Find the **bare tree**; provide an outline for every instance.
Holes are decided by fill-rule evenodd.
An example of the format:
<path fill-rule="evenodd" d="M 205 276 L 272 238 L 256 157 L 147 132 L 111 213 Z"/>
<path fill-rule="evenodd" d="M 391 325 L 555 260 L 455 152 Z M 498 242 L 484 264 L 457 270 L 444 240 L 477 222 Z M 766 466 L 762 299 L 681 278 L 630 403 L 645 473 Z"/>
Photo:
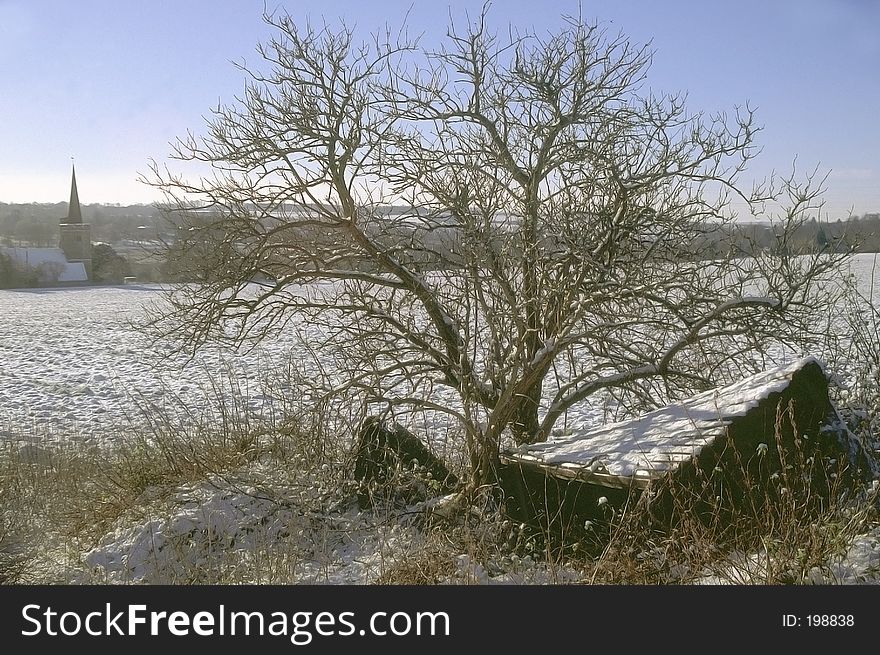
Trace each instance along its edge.
<path fill-rule="evenodd" d="M 317 347 L 334 350 L 338 375 L 328 392 L 348 394 L 395 411 L 419 409 L 447 413 L 461 426 L 475 482 L 491 481 L 500 445 L 508 434 L 519 444 L 545 440 L 568 410 L 600 392 L 612 395 L 625 409 L 649 406 L 751 369 L 773 343 L 797 347 L 807 337 L 824 278 L 835 271 L 840 259 L 825 255 L 800 256 L 784 240 L 821 208 L 821 182 L 815 175 L 798 184 L 793 177 L 743 191 L 739 179 L 757 152 L 755 117 L 748 107 L 729 115 L 688 114 L 682 95 L 656 95 L 643 89 L 651 58 L 650 51 L 574 17 L 551 36 L 509 31 L 502 38 L 488 30 L 485 11 L 461 31 L 452 25 L 441 50 L 425 51 L 399 33 L 385 32 L 360 45 L 350 28 L 299 26 L 290 16 L 265 16 L 276 36 L 259 50 L 268 72 L 242 67 L 250 82 L 233 105 L 216 107 L 204 137 L 189 136 L 175 144 L 175 158 L 208 164 L 212 174 L 191 182 L 154 164 L 146 181 L 165 192 L 170 210 L 190 220 L 174 250 L 198 283 L 177 288 L 158 323 L 199 343 L 216 336 L 237 342 L 306 320 L 323 335 Z M 733 199 L 779 220 L 779 248 L 744 254 L 716 236 L 734 219 Z"/>

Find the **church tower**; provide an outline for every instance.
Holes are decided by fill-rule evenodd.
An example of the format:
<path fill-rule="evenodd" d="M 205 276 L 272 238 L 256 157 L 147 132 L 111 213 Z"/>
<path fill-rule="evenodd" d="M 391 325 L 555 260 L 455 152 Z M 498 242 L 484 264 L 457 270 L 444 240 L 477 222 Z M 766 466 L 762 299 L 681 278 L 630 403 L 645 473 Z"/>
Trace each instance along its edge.
<path fill-rule="evenodd" d="M 72 178 L 68 216 L 60 221 L 60 247 L 68 261 L 72 263 L 80 262 L 84 265 L 89 281 L 92 281 L 92 254 L 90 228 L 90 224 L 83 222 L 75 175 L 75 167 L 72 166 Z"/>

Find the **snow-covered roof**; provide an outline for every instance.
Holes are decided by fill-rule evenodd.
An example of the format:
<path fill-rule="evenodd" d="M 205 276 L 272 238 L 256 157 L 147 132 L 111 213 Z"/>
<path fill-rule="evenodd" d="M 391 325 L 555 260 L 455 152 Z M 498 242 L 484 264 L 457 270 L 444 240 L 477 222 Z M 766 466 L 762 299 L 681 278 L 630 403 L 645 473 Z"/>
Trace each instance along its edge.
<path fill-rule="evenodd" d="M 42 264 L 54 262 L 66 265 L 67 261 L 63 251 L 59 248 L 30 248 L 12 247 L 3 249 L 4 253 L 10 256 L 19 263 L 34 268 Z"/>
<path fill-rule="evenodd" d="M 36 269 L 42 265 L 56 264 L 60 272 L 57 282 L 87 282 L 88 278 L 84 264 L 80 262 L 68 262 L 61 248 L 35 248 L 5 247 L 0 250 L 21 265 L 27 267 Z"/>
<path fill-rule="evenodd" d="M 683 401 L 653 411 L 633 420 L 605 425 L 592 431 L 554 438 L 542 443 L 528 445 L 506 454 L 505 459 L 534 463 L 562 477 L 583 477 L 584 473 L 611 486 L 646 485 L 649 480 L 675 468 L 723 435 L 732 418 L 743 416 L 771 394 L 781 392 L 788 386 L 793 375 L 810 363 L 821 365 L 811 356 L 757 374 L 730 385 L 701 393 Z"/>
<path fill-rule="evenodd" d="M 58 281 L 61 282 L 88 282 L 88 276 L 84 264 L 81 262 L 75 262 L 73 263 L 67 263 L 59 276 Z"/>

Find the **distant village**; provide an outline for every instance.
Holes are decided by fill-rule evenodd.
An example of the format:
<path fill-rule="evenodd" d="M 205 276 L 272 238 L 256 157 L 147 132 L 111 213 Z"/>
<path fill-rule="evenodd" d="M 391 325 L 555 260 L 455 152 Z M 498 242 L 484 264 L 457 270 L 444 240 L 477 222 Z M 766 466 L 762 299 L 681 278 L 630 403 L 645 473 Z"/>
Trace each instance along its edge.
<path fill-rule="evenodd" d="M 176 227 L 158 208 L 147 205 L 126 206 L 101 204 L 80 205 L 75 173 L 72 169 L 69 203 L 0 204 L 0 288 L 14 288 L 183 281 L 166 261 L 164 245 L 174 243 Z M 880 212 L 830 222 L 810 220 L 784 239 L 770 224 L 758 222 L 746 222 L 722 228 L 708 225 L 702 236 L 690 245 L 694 256 L 710 258 L 736 253 L 750 255 L 764 251 L 812 248 L 831 251 L 880 252 Z M 401 208 L 389 207 L 389 213 L 396 213 Z"/>

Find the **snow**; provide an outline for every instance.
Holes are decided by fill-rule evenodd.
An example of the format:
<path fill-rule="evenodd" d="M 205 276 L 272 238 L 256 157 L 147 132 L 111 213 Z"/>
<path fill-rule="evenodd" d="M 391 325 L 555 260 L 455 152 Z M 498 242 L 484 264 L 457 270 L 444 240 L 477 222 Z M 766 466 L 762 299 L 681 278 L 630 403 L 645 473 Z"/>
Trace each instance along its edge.
<path fill-rule="evenodd" d="M 245 392 L 247 409 L 254 414 L 271 412 L 278 401 L 264 391 L 262 381 L 286 361 L 285 341 L 275 340 L 246 354 L 210 346 L 191 361 L 183 354 L 173 354 L 168 348 L 153 346 L 145 335 L 132 327 L 132 323 L 141 320 L 145 309 L 162 295 L 159 285 L 127 285 L 123 287 L 94 287 L 0 291 L 0 356 L 0 430 L 19 425 L 42 434 L 62 434 L 68 438 L 96 439 L 138 419 L 143 408 L 172 408 L 180 399 L 195 416 L 210 410 L 220 394 L 228 400 L 237 392 Z"/>
<path fill-rule="evenodd" d="M 855 536 L 841 553 L 822 567 L 813 567 L 808 573 L 804 583 L 820 585 L 847 585 L 880 584 L 880 527 L 875 527 L 866 533 Z M 768 570 L 772 568 L 771 555 L 765 550 L 751 553 L 733 552 L 727 558 L 725 564 L 697 578 L 696 583 L 702 585 L 757 584 L 768 578 Z"/>
<path fill-rule="evenodd" d="M 868 533 L 855 537 L 849 545 L 846 552 L 837 560 L 833 562 L 829 574 L 818 576 L 813 581 L 822 584 L 862 584 L 866 583 L 879 584 L 878 575 L 880 571 L 880 528 L 875 528 Z"/>
<path fill-rule="evenodd" d="M 130 285 L 123 287 L 0 291 L 0 416 L 0 438 L 19 438 L 27 431 L 96 442 L 137 421 L 143 403 L 160 407 L 183 398 L 194 414 L 211 409 L 212 393 L 242 394 L 247 410 L 256 414 L 273 411 L 277 399 L 264 391 L 263 379 L 284 364 L 290 340 L 274 339 L 245 354 L 210 346 L 193 361 L 154 346 L 129 324 L 162 293 L 159 285 Z M 192 582 L 219 563 L 240 560 L 244 567 L 263 548 L 291 550 L 294 561 L 284 580 L 321 583 L 370 583 L 391 566 L 417 552 L 423 536 L 414 525 L 348 507 L 316 518 L 288 498 L 267 498 L 261 490 L 243 483 L 221 486 L 199 482 L 173 490 L 171 499 L 154 499 L 145 491 L 140 516 L 124 516 L 83 556 L 84 570 L 58 572 L 58 578 L 74 582 Z M 601 424 L 601 410 L 586 403 L 571 410 L 563 429 L 571 434 L 522 450 L 522 456 L 557 465 L 584 466 L 618 475 L 646 475 L 684 460 L 723 430 L 726 417 L 744 414 L 757 399 L 784 387 L 791 373 L 810 359 L 784 365 L 720 390 L 711 391 L 647 415 L 639 422 L 618 423 L 587 431 L 584 426 Z M 827 570 L 816 573 L 815 581 L 854 584 L 876 581 L 880 570 L 880 527 L 851 541 Z M 451 581 L 478 583 L 540 583 L 578 580 L 577 574 L 566 571 L 548 572 L 526 558 L 500 576 L 466 554 L 459 557 Z M 18 450 L 27 460 L 45 460 L 52 444 L 26 443 Z M 211 384 L 225 376 L 236 380 L 238 387 Z"/>
<path fill-rule="evenodd" d="M 420 554 L 427 538 L 411 518 L 423 512 L 429 503 L 408 508 L 404 515 L 390 520 L 386 514 L 360 511 L 351 505 L 338 511 L 322 513 L 304 511 L 302 504 L 282 497 L 268 498 L 247 485 L 230 492 L 209 484 L 182 486 L 165 506 L 154 506 L 141 521 L 122 521 L 85 555 L 82 568 L 58 572 L 59 577 L 66 583 L 135 583 L 158 584 L 207 582 L 212 574 L 234 577 L 238 566 L 245 576 L 262 569 L 267 577 L 263 582 L 296 582 L 300 584 L 370 584 L 382 581 L 381 577 Z M 441 584 L 547 584 L 578 581 L 580 573 L 558 566 L 551 568 L 527 557 L 511 556 L 501 571 L 488 571 L 484 564 L 463 553 L 454 558 L 453 566 Z M 143 504 L 150 508 L 150 498 L 144 498 Z M 283 577 L 279 581 L 271 577 L 280 573 Z"/>
<path fill-rule="evenodd" d="M 123 523 L 109 533 L 85 557 L 86 570 L 81 573 L 85 580 L 90 576 L 113 583 L 147 583 L 198 582 L 199 577 L 220 569 L 231 575 L 237 563 L 252 570 L 259 565 L 252 560 L 273 551 L 289 554 L 290 573 L 302 584 L 353 584 L 371 581 L 406 551 L 405 545 L 413 541 L 415 529 L 404 524 L 383 526 L 376 523 L 375 518 L 351 508 L 337 514 L 317 517 L 302 511 L 296 504 L 262 496 L 252 487 L 229 492 L 203 483 L 182 488 L 175 495 L 173 507 L 160 511 L 139 522 Z"/>
<path fill-rule="evenodd" d="M 731 418 L 744 415 L 771 394 L 780 392 L 786 388 L 792 375 L 809 363 L 818 363 L 813 357 L 807 357 L 768 370 L 725 387 L 710 390 L 646 414 L 634 420 L 620 422 L 562 437 L 555 437 L 546 442 L 522 447 L 514 453 L 518 459 L 552 465 L 585 466 L 594 472 L 621 477 L 653 477 L 673 469 L 722 435 Z"/>
<path fill-rule="evenodd" d="M 534 356 L 531 362 L 531 366 L 536 366 L 545 358 L 552 354 L 556 348 L 556 337 L 551 337 L 545 340 L 541 348 L 535 352 Z"/>

